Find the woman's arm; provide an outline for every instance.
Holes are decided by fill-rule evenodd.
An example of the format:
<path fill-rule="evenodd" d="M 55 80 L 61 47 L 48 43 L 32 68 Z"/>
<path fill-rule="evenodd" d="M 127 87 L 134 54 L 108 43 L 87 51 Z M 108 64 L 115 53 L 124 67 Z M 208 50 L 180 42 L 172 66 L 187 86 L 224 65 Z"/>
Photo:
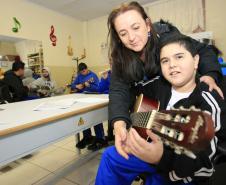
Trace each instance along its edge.
<path fill-rule="evenodd" d="M 114 74 L 112 72 L 110 84 L 109 99 L 109 120 L 112 124 L 113 123 L 118 120 L 124 121 L 128 124 L 126 125 L 130 125 L 130 117 L 129 112 L 132 99 L 131 91 L 130 86 L 129 84 L 125 82 Z"/>

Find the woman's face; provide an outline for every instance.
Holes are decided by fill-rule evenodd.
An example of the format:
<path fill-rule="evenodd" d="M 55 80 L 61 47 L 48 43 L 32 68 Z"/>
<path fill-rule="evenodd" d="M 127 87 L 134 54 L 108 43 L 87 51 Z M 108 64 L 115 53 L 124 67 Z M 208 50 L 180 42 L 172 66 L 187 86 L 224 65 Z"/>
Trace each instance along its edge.
<path fill-rule="evenodd" d="M 143 50 L 148 40 L 148 32 L 150 32 L 150 27 L 149 22 L 144 20 L 138 11 L 134 10 L 130 10 L 121 14 L 116 17 L 114 23 L 115 29 L 119 37 L 122 42 L 127 48 L 136 52 L 139 52 Z"/>

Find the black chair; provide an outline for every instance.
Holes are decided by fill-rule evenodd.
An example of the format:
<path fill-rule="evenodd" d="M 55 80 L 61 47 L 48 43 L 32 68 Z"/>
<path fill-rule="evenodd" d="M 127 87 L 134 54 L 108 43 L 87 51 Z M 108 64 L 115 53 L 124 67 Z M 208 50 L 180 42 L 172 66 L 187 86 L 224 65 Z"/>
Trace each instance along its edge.
<path fill-rule="evenodd" d="M 6 85 L 1 79 L 0 81 L 0 104 L 3 104 L 13 102 L 13 98 L 11 93 L 10 92 L 8 85 Z"/>
<path fill-rule="evenodd" d="M 213 175 L 212 181 L 213 179 L 212 185 L 222 185 L 222 181 L 223 183 L 225 179 L 226 163 L 226 140 L 225 142 L 219 143 L 217 149 L 217 154 L 214 159 L 215 171 L 215 172 Z"/>

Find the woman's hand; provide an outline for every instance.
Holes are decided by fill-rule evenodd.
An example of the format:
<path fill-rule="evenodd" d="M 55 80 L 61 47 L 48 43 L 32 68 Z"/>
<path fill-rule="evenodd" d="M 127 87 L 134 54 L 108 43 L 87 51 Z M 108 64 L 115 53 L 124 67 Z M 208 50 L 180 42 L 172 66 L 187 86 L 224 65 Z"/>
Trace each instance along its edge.
<path fill-rule="evenodd" d="M 127 136 L 128 132 L 126 128 L 126 123 L 123 121 L 117 121 L 114 123 L 115 139 L 115 145 L 117 150 L 120 155 L 127 159 L 129 158 L 128 154 L 128 150 L 126 148 L 126 144 Z"/>
<path fill-rule="evenodd" d="M 150 138 L 153 141 L 149 143 L 145 140 L 137 133 L 135 129 L 131 128 L 128 135 L 127 145 L 129 148 L 131 153 L 137 157 L 144 161 L 152 164 L 156 164 L 161 160 L 163 153 L 163 144 L 157 135 L 152 132 L 149 130 L 147 130 L 147 133 Z"/>
<path fill-rule="evenodd" d="M 224 99 L 224 96 L 222 91 L 217 85 L 215 81 L 212 77 L 208 76 L 203 76 L 200 78 L 200 82 L 202 82 L 206 83 L 209 87 L 209 91 L 212 91 L 213 89 L 217 91 L 220 96 Z"/>

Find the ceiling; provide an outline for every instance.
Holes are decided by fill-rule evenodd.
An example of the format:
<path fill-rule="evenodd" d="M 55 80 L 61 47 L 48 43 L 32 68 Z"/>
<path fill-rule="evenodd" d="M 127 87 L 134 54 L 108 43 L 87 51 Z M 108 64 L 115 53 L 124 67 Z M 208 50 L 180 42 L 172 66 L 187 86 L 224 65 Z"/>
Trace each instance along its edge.
<path fill-rule="evenodd" d="M 82 21 L 86 21 L 92 19 L 106 15 L 108 15 L 113 8 L 116 7 L 122 3 L 127 1 L 123 0 L 26 0 L 28 1 L 39 5 L 44 7 L 55 11 L 72 17 Z M 136 0 L 143 5 L 156 1 L 158 0 Z"/>

